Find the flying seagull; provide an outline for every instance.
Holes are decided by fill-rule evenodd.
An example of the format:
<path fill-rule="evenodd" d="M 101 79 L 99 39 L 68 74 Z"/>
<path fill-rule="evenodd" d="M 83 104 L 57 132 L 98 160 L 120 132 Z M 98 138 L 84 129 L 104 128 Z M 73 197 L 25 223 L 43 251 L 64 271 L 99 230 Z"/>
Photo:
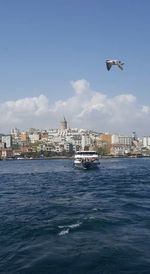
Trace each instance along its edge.
<path fill-rule="evenodd" d="M 123 67 L 124 63 L 123 63 L 119 60 L 106 60 L 106 65 L 108 72 L 110 70 L 112 65 L 117 65 L 122 71 L 123 69 Z"/>

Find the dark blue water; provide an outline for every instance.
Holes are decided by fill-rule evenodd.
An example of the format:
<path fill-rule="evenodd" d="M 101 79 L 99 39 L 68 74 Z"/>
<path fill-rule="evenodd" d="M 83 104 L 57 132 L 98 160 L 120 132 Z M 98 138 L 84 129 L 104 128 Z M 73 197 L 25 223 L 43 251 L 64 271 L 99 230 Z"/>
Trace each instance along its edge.
<path fill-rule="evenodd" d="M 109 159 L 105 160 L 101 160 L 101 167 L 97 170 L 91 171 L 74 169 L 72 160 L 58 160 L 0 161 L 0 273 L 29 274 L 45 274 L 49 273 L 60 274 L 75 274 L 73 273 L 86 274 L 90 273 L 95 274 L 141 274 L 150 273 L 150 159 Z"/>

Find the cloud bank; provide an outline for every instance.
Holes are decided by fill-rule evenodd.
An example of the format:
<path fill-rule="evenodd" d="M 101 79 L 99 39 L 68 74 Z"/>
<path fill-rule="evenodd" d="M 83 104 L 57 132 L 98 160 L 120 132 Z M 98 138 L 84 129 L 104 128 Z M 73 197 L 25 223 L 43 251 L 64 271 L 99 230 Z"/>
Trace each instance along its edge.
<path fill-rule="evenodd" d="M 86 128 L 103 132 L 130 134 L 134 131 L 141 135 L 150 135 L 149 124 L 150 106 L 141 105 L 136 97 L 131 94 L 123 94 L 113 97 L 109 97 L 105 94 L 101 92 L 92 90 L 88 81 L 84 79 L 81 79 L 76 81 L 72 81 L 71 85 L 74 90 L 74 95 L 66 100 L 61 100 L 57 101 L 53 104 L 51 104 L 48 98 L 42 94 L 37 97 L 25 98 L 14 101 L 7 101 L 0 104 L 0 132 L 5 132 L 15 127 L 19 128 L 23 130 L 33 127 L 42 129 L 55 128 L 59 127 L 59 124 L 64 114 L 69 124 L 70 127 Z"/>

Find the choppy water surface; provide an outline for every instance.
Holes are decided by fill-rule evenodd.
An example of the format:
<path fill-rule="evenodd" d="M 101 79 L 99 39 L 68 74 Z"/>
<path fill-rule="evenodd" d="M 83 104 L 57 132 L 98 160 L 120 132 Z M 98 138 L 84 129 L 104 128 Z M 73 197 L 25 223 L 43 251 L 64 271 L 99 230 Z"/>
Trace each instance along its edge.
<path fill-rule="evenodd" d="M 32 273 L 39 274 L 46 274 L 50 273 L 61 274 L 72 274 L 77 273 L 86 274 L 90 273 L 95 274 L 123 274 L 130 273 L 141 274 L 150 273 L 150 159 L 109 159 L 105 160 L 101 160 L 101 165 L 99 169 L 94 171 L 78 170 L 74 168 L 72 160 L 58 160 L 0 161 L 0 273 L 28 274 Z"/>

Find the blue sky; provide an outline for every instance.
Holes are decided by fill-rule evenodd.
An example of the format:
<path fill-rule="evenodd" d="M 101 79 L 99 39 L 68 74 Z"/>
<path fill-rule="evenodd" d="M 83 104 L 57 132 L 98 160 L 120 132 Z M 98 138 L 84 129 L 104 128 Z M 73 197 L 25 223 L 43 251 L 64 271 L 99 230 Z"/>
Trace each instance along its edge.
<path fill-rule="evenodd" d="M 150 2 L 146 0 L 142 1 L 138 0 L 126 1 L 110 0 L 8 0 L 0 0 L 0 93 L 1 114 L 0 131 L 13 127 L 31 126 L 40 127 L 57 127 L 60 117 L 65 114 L 72 126 L 93 127 L 99 130 L 129 132 L 135 130 L 141 134 L 150 134 L 147 129 L 149 125 L 148 115 L 150 110 L 150 79 L 149 74 L 150 52 L 150 36 L 149 32 L 150 20 L 149 14 Z M 116 115 L 110 107 L 114 101 L 122 95 L 130 102 L 128 95 L 134 96 L 127 108 L 133 108 L 137 115 L 128 125 L 129 115 L 117 112 L 119 116 L 126 117 L 126 121 L 122 121 L 123 125 L 117 127 Z M 87 110 L 87 100 L 79 99 L 81 109 L 74 109 L 68 113 L 68 106 L 79 92 L 75 88 L 75 83 L 81 83 L 90 89 L 91 94 L 88 98 L 91 103 Z M 108 73 L 105 64 L 105 60 L 111 58 L 119 58 L 125 63 L 123 72 L 114 66 Z M 93 106 L 91 100 L 97 93 L 105 95 L 107 99 L 102 103 L 99 97 L 99 107 Z M 29 116 L 23 114 L 22 107 L 27 103 L 32 105 Z M 37 118 L 37 108 L 39 107 L 41 98 L 45 98 L 42 102 L 42 110 Z M 138 124 L 138 112 L 144 109 L 144 115 Z M 114 120 L 110 124 L 110 118 L 114 113 Z M 121 108 L 121 103 L 117 102 L 117 109 Z M 101 108 L 104 104 L 106 116 Z M 102 118 L 106 123 L 99 123 Z M 87 116 L 89 124 L 85 123 Z M 93 126 L 92 119 L 96 119 Z M 7 111 L 7 120 L 5 116 Z"/>

